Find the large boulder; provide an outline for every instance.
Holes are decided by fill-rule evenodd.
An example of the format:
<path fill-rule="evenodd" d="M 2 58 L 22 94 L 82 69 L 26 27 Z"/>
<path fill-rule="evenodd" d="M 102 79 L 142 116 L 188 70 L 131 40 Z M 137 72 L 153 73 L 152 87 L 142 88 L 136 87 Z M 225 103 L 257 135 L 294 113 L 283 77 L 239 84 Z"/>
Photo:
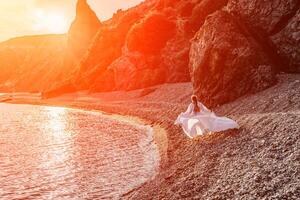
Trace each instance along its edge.
<path fill-rule="evenodd" d="M 300 10 L 298 10 L 297 14 L 288 22 L 287 26 L 278 33 L 271 37 L 273 42 L 277 48 L 278 50 L 279 55 L 286 61 L 286 66 L 282 66 L 283 70 L 285 71 L 292 72 L 296 72 L 300 73 Z"/>
<path fill-rule="evenodd" d="M 189 70 L 188 66 L 189 62 L 190 41 L 195 34 L 203 24 L 207 16 L 212 13 L 226 5 L 228 0 L 203 0 L 201 1 L 179 1 L 178 5 L 176 5 L 176 9 L 178 14 L 176 22 L 176 33 L 172 39 L 168 41 L 166 45 L 161 52 L 161 60 L 160 64 L 161 68 L 166 68 L 168 76 L 166 78 L 167 83 L 178 82 L 185 82 L 190 81 Z"/>
<path fill-rule="evenodd" d="M 247 26 L 257 38 L 260 38 L 260 42 L 266 46 L 270 55 L 272 54 L 273 60 L 277 60 L 278 69 L 287 72 L 300 72 L 299 40 L 300 40 L 299 27 L 300 20 L 299 19 L 299 12 L 300 0 L 272 0 L 268 1 L 256 0 L 229 0 L 227 8 L 230 13 L 247 25 Z"/>
<path fill-rule="evenodd" d="M 206 104 L 210 106 L 214 106 L 234 100 L 248 93 L 252 93 L 260 91 L 274 84 L 276 80 L 272 67 L 272 63 L 260 46 L 234 17 L 225 11 L 218 11 L 208 17 L 205 23 L 197 33 L 192 42 L 190 54 L 190 70 L 195 94 Z"/>
<path fill-rule="evenodd" d="M 227 8 L 228 8 L 229 12 L 235 15 L 245 22 L 248 26 L 253 28 L 257 31 L 270 35 L 280 29 L 281 24 L 283 23 L 296 13 L 295 12 L 299 7 L 299 0 L 229 0 Z"/>
<path fill-rule="evenodd" d="M 82 56 L 83 56 L 93 40 L 94 37 L 98 30 L 99 30 L 101 23 L 92 9 L 91 9 L 86 0 L 78 0 L 77 4 L 76 13 L 76 17 L 71 26 L 68 33 L 68 44 L 70 48 L 70 50 L 74 55 L 74 59 L 78 59 L 79 61 Z"/>
<path fill-rule="evenodd" d="M 213 13 L 218 10 L 227 5 L 228 0 L 203 0 L 194 6 L 192 13 L 186 25 L 186 31 L 193 35 L 196 33 L 203 24 L 204 23 L 206 18 L 209 14 Z"/>
<path fill-rule="evenodd" d="M 190 41 L 195 34 L 203 24 L 207 16 L 215 11 L 220 9 L 225 6 L 228 0 L 203 0 L 201 1 L 180 1 L 176 6 L 177 13 L 176 28 L 176 33 L 173 38 L 168 41 L 166 45 L 161 52 L 161 56 L 160 67 L 166 69 L 168 74 L 166 78 L 166 82 L 170 83 L 177 82 L 185 82 L 190 81 L 189 70 L 188 66 L 189 64 Z"/>
<path fill-rule="evenodd" d="M 188 66 L 189 64 L 190 38 L 188 38 L 184 35 L 184 31 L 182 33 L 178 27 L 176 36 L 170 40 L 162 50 L 161 52 L 161 56 L 159 64 L 160 68 L 164 68 L 167 72 L 166 82 L 170 83 L 177 82 L 186 82 L 190 81 L 189 70 Z"/>

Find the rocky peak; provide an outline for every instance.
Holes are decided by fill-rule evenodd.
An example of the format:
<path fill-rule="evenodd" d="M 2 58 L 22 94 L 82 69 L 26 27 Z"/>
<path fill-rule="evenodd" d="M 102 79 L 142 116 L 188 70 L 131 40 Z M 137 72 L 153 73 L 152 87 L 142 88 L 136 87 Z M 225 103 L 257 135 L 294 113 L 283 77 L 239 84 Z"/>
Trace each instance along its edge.
<path fill-rule="evenodd" d="M 69 46 L 74 55 L 75 56 L 81 58 L 91 43 L 98 30 L 101 25 L 100 21 L 93 10 L 91 9 L 86 0 L 78 0 L 77 4 L 76 13 L 76 17 L 71 26 L 68 33 L 68 40 Z"/>

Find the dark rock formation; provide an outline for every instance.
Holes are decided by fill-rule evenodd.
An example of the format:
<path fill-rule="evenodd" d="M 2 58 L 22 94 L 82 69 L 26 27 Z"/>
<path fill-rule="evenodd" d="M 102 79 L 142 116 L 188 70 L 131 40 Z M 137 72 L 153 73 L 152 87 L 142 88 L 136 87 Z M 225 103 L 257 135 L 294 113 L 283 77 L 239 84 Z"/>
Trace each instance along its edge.
<path fill-rule="evenodd" d="M 166 76 L 165 81 L 169 83 L 180 82 L 189 82 L 190 80 L 188 65 L 189 65 L 190 38 L 186 36 L 184 30 L 183 32 L 182 24 L 178 23 L 180 24 L 177 24 L 177 32 L 175 36 L 171 39 L 168 42 L 164 48 L 162 49 L 161 54 L 160 62 L 158 65 L 166 70 Z"/>
<path fill-rule="evenodd" d="M 253 27 L 257 31 L 270 35 L 274 32 L 279 31 L 276 29 L 280 29 L 281 24 L 289 18 L 289 16 L 293 16 L 298 7 L 299 0 L 270 0 L 266 1 L 258 0 L 229 0 L 228 5 L 228 10 L 232 13 L 239 17 L 239 20 L 243 20 L 249 27 Z"/>
<path fill-rule="evenodd" d="M 229 0 L 203 0 L 196 4 L 192 11 L 192 13 L 190 18 L 186 26 L 186 31 L 194 35 L 199 29 L 203 24 L 207 16 L 212 13 L 220 9 L 226 5 L 228 1 Z"/>
<path fill-rule="evenodd" d="M 300 21 L 299 16 L 300 0 L 273 0 L 269 1 L 251 0 L 230 0 L 227 7 L 230 12 L 235 15 L 237 19 L 245 23 L 249 29 L 259 37 L 262 44 L 266 46 L 270 57 L 274 60 L 278 60 L 278 69 L 287 72 L 300 72 L 299 39 L 300 41 L 299 26 Z"/>
<path fill-rule="evenodd" d="M 190 54 L 190 63 L 195 92 L 199 95 L 201 99 L 211 105 L 221 104 L 235 99 L 245 94 L 259 91 L 273 84 L 275 81 L 274 75 L 275 71 L 295 72 L 299 72 L 300 65 L 299 46 L 300 37 L 299 28 L 299 0 L 293 0 L 284 1 L 280 0 L 264 1 L 254 0 L 229 0 L 226 9 L 231 15 L 223 11 L 219 11 L 206 19 L 205 25 L 201 26 L 201 20 L 195 20 L 200 24 L 201 28 L 193 42 Z M 193 9 L 204 3 L 204 0 Z M 201 12 L 196 12 L 200 16 Z M 221 19 L 221 14 L 225 19 Z M 188 25 L 192 24 L 196 24 L 190 22 Z"/>
<path fill-rule="evenodd" d="M 175 6 L 176 12 L 180 14 L 177 16 L 176 27 L 176 33 L 174 37 L 168 42 L 164 48 L 161 53 L 161 57 L 160 66 L 166 69 L 167 73 L 166 82 L 170 83 L 175 82 L 185 82 L 190 81 L 189 70 L 188 68 L 189 62 L 190 41 L 195 34 L 203 24 L 207 16 L 212 13 L 226 5 L 227 0 L 205 0 L 203 1 L 181 1 Z"/>
<path fill-rule="evenodd" d="M 235 19 L 228 13 L 224 11 L 218 11 L 207 18 L 205 23 L 196 35 L 192 42 L 190 56 L 190 67 L 192 79 L 194 87 L 194 92 L 199 96 L 200 100 L 208 105 L 213 106 L 231 101 L 245 94 L 262 90 L 274 84 L 276 79 L 272 70 L 272 63 L 265 54 L 260 46 Z"/>
<path fill-rule="evenodd" d="M 282 70 L 290 72 L 300 72 L 300 10 L 298 10 L 297 14 L 288 22 L 287 26 L 278 33 L 275 35 L 271 37 L 274 43 L 278 50 L 278 54 L 286 61 L 285 66 L 282 66 Z"/>
<path fill-rule="evenodd" d="M 88 5 L 86 0 L 78 0 L 76 13 L 76 17 L 71 26 L 69 30 L 68 37 L 68 44 L 71 51 L 74 55 L 74 59 L 78 59 L 81 58 L 86 51 L 90 45 L 101 24 L 101 23 L 94 12 L 93 11 Z"/>

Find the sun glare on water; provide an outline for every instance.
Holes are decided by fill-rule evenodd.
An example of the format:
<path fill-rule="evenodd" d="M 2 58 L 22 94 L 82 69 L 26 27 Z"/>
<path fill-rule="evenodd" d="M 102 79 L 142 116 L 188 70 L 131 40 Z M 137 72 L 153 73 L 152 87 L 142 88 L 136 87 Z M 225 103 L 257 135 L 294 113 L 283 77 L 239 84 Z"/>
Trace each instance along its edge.
<path fill-rule="evenodd" d="M 45 109 L 47 112 L 49 119 L 50 120 L 46 123 L 45 130 L 54 133 L 57 135 L 61 135 L 66 134 L 66 124 L 68 123 L 66 113 L 66 109 L 57 107 L 46 107 Z"/>
<path fill-rule="evenodd" d="M 37 31 L 43 30 L 52 33 L 63 33 L 67 32 L 68 26 L 68 24 L 66 16 L 62 13 L 53 11 L 49 12 L 45 12 L 44 10 L 37 10 L 35 14 L 36 22 L 34 28 Z"/>

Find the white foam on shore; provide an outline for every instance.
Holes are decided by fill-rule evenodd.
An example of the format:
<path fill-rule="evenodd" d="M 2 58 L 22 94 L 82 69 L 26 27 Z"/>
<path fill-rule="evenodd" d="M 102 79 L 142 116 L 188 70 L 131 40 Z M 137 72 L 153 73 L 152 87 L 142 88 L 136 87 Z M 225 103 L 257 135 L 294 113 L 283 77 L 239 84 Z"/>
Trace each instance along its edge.
<path fill-rule="evenodd" d="M 107 114 L 98 110 L 84 110 L 76 108 L 67 108 L 69 109 L 96 115 L 100 115 L 102 118 L 106 118 L 115 120 L 123 123 L 128 124 L 141 130 L 146 130 L 141 132 L 145 137 L 140 138 L 138 146 L 144 151 L 144 155 L 143 166 L 144 170 L 148 172 L 138 179 L 135 180 L 137 181 L 127 185 L 126 187 L 120 188 L 120 194 L 124 194 L 137 188 L 149 180 L 153 180 L 158 173 L 161 160 L 159 145 L 157 145 L 157 141 L 155 141 L 155 129 L 148 125 L 142 120 L 137 117 L 117 115 L 118 114 Z M 156 133 L 159 134 L 161 133 Z"/>

